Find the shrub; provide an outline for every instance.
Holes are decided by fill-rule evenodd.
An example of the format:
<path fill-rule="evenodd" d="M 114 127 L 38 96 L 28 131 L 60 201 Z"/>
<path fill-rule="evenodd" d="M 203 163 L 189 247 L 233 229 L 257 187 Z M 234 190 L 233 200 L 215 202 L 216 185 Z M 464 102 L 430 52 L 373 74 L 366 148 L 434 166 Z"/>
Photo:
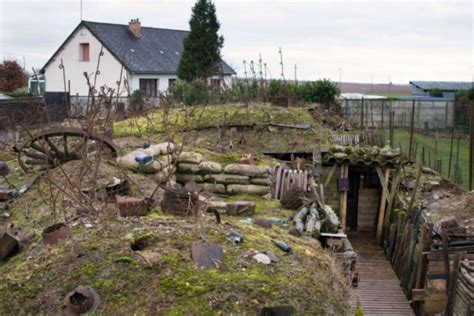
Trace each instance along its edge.
<path fill-rule="evenodd" d="M 8 92 L 12 92 L 26 86 L 27 81 L 27 77 L 21 66 L 17 62 L 13 60 L 4 60 L 2 64 L 0 64 L 0 91 Z"/>
<path fill-rule="evenodd" d="M 207 86 L 205 81 L 201 79 L 195 79 L 194 81 L 188 82 L 181 80 L 177 80 L 173 85 L 170 90 L 172 96 L 175 101 L 183 103 L 190 106 L 194 105 L 207 104 L 209 100 L 210 94 Z"/>
<path fill-rule="evenodd" d="M 317 80 L 318 81 L 305 82 L 299 85 L 297 89 L 298 99 L 308 102 L 318 103 L 325 106 L 328 106 L 336 103 L 336 99 L 340 92 L 339 87 L 331 81 L 327 79 Z"/>

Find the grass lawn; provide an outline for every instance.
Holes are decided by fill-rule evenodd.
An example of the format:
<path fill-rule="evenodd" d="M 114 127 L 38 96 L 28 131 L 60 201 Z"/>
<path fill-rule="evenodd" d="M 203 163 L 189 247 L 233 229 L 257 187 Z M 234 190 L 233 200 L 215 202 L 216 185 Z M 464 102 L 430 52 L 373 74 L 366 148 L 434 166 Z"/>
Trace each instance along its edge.
<path fill-rule="evenodd" d="M 448 177 L 449 159 L 451 139 L 448 136 L 438 137 L 437 146 L 435 146 L 435 137 L 427 136 L 419 133 L 415 133 L 413 138 L 414 140 L 414 144 L 417 143 L 417 160 L 421 162 L 422 149 L 424 146 L 425 154 L 425 164 L 434 168 L 435 162 L 437 158 L 441 158 L 441 171 L 444 176 Z M 459 153 L 459 159 L 460 173 L 462 176 L 462 183 L 459 183 L 463 188 L 468 189 L 469 154 L 469 141 L 465 136 L 460 140 Z M 394 131 L 394 142 L 397 147 L 401 144 L 403 152 L 408 152 L 410 135 L 409 131 L 399 129 Z M 453 176 L 457 158 L 457 138 L 455 137 L 453 152 L 451 172 L 451 179 Z M 385 129 L 384 134 L 385 139 L 388 139 L 389 135 L 389 131 Z"/>

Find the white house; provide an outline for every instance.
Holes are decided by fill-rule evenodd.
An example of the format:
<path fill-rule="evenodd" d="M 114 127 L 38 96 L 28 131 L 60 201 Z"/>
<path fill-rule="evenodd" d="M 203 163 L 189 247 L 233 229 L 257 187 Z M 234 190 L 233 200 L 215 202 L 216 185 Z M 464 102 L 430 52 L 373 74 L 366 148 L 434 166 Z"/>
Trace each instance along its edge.
<path fill-rule="evenodd" d="M 87 96 L 89 89 L 84 73 L 88 73 L 91 83 L 96 80 L 95 88 L 106 86 L 117 90 L 119 80 L 121 81 L 120 96 L 126 96 L 136 90 L 140 90 L 145 97 L 156 97 L 159 92 L 165 92 L 168 88 L 177 78 L 177 70 L 183 49 L 183 41 L 190 32 L 186 31 L 146 27 L 142 27 L 139 19 L 133 19 L 127 25 L 82 21 L 53 55 L 41 70 L 45 77 L 45 92 L 60 92 L 69 91 L 71 95 Z M 221 60 L 220 74 L 211 79 L 211 84 L 221 86 L 225 84 L 230 85 L 234 70 Z M 103 53 L 100 57 L 99 72 L 96 77 L 96 71 L 101 49 Z"/>

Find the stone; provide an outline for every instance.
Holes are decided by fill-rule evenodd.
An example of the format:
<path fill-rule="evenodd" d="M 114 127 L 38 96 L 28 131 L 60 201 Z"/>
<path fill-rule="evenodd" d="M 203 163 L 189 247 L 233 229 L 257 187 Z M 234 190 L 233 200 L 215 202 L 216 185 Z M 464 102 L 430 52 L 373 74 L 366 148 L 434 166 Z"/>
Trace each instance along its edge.
<path fill-rule="evenodd" d="M 207 192 L 222 193 L 226 193 L 226 189 L 224 185 L 223 184 L 215 183 L 201 183 L 200 186 L 202 190 Z"/>
<path fill-rule="evenodd" d="M 262 253 L 258 253 L 254 255 L 253 258 L 254 259 L 259 263 L 261 263 L 267 265 L 271 264 L 271 259 L 266 255 Z"/>
<path fill-rule="evenodd" d="M 177 182 L 180 183 L 184 184 L 188 182 L 193 182 L 200 183 L 204 182 L 204 178 L 200 175 L 194 174 L 190 174 L 178 173 L 176 174 L 177 180 Z"/>
<path fill-rule="evenodd" d="M 200 163 L 198 168 L 200 173 L 209 174 L 209 173 L 214 174 L 223 172 L 222 171 L 222 167 L 220 163 L 210 161 L 206 161 Z"/>
<path fill-rule="evenodd" d="M 181 152 L 177 158 L 178 162 L 182 162 L 193 163 L 199 164 L 201 162 L 203 158 L 202 154 L 191 152 Z"/>
<path fill-rule="evenodd" d="M 268 178 L 254 178 L 250 180 L 251 184 L 261 185 L 266 186 L 270 186 L 272 185 L 272 181 L 271 178 L 267 177 Z"/>
<path fill-rule="evenodd" d="M 231 174 L 213 174 L 209 175 L 205 175 L 203 179 L 207 182 L 211 182 L 227 184 L 248 184 L 249 182 L 249 178 L 250 177 L 246 176 Z"/>
<path fill-rule="evenodd" d="M 190 173 L 194 174 L 199 172 L 200 171 L 199 166 L 198 164 L 192 163 L 178 163 L 177 168 L 179 173 Z"/>
<path fill-rule="evenodd" d="M 247 194 L 264 195 L 270 193 L 270 187 L 266 186 L 254 185 L 246 185 L 234 184 L 231 184 L 227 185 L 227 193 L 232 194 Z"/>
<path fill-rule="evenodd" d="M 242 164 L 229 164 L 224 168 L 224 172 L 230 174 L 238 174 L 248 176 L 256 176 L 270 174 L 269 169 L 268 167 L 262 167 L 254 165 Z"/>

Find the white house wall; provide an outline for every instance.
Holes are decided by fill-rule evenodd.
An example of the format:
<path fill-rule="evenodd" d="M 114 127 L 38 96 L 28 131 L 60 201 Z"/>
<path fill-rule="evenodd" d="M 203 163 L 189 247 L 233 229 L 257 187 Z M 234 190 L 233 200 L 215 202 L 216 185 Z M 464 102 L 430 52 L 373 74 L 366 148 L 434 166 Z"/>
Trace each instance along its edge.
<path fill-rule="evenodd" d="M 71 95 L 87 96 L 89 90 L 83 73 L 86 71 L 93 80 L 97 65 L 97 61 L 102 45 L 92 33 L 87 28 L 83 27 L 76 31 L 55 57 L 53 61 L 46 67 L 45 71 L 46 91 L 64 91 L 63 71 L 59 67 L 62 58 L 64 64 L 66 79 L 66 86 L 70 80 Z M 101 74 L 97 76 L 96 88 L 106 85 L 113 88 L 117 88 L 116 82 L 119 80 L 122 66 L 112 54 L 104 47 L 104 54 L 101 58 L 99 70 Z M 90 56 L 89 61 L 80 61 L 80 43 L 89 43 Z M 126 96 L 126 92 L 122 91 L 122 95 Z M 127 76 L 124 68 L 123 75 Z"/>
<path fill-rule="evenodd" d="M 135 90 L 139 90 L 139 83 L 140 79 L 158 79 L 158 90 L 161 92 L 165 92 L 168 90 L 169 86 L 169 79 L 177 79 L 177 76 L 172 74 L 153 75 L 149 74 L 131 74 L 130 77 L 130 87 L 132 91 L 131 92 Z"/>

